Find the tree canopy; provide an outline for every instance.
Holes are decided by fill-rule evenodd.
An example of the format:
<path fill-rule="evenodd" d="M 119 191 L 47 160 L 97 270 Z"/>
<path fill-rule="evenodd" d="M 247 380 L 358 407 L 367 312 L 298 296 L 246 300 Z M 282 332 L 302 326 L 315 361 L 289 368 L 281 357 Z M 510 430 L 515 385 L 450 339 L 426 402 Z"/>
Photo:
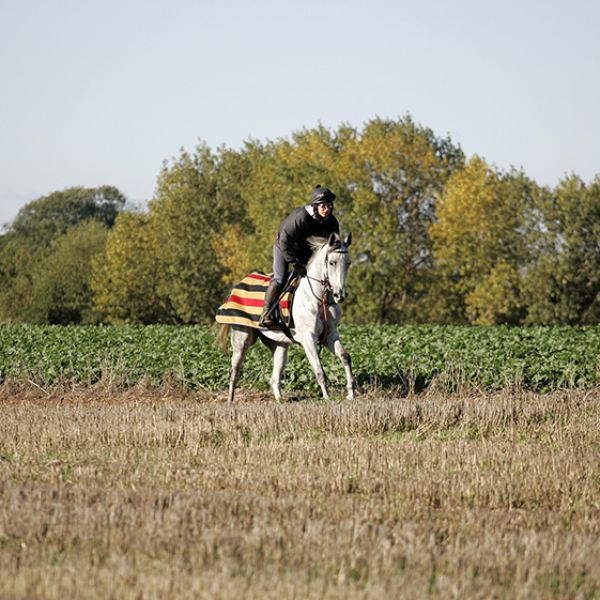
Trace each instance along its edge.
<path fill-rule="evenodd" d="M 414 122 L 409 115 L 395 120 L 375 118 L 359 129 L 346 124 L 332 131 L 322 126 L 296 132 L 288 139 L 263 142 L 249 140 L 238 151 L 223 147 L 212 151 L 204 142 L 163 164 L 154 196 L 143 210 L 127 208 L 126 199 L 115 187 L 72 188 L 45 196 L 26 205 L 0 237 L 0 321 L 38 323 L 140 323 L 209 324 L 234 283 L 255 269 L 271 273 L 273 241 L 280 222 L 297 206 L 307 205 L 314 185 L 325 185 L 336 193 L 335 212 L 344 234 L 353 232 L 353 264 L 348 283 L 350 297 L 344 309 L 345 322 L 403 324 L 425 322 L 480 325 L 597 324 L 600 317 L 600 175 L 588 185 L 573 173 L 552 189 L 539 186 L 521 171 L 501 172 L 476 154 L 467 161 L 459 145 Z"/>
<path fill-rule="evenodd" d="M 63 324 L 96 322 L 102 318 L 93 310 L 93 295 L 90 285 L 93 257 L 103 251 L 108 231 L 113 225 L 117 215 L 125 207 L 126 197 L 113 186 L 105 186 L 91 189 L 77 187 L 54 193 L 28 203 L 20 212 L 0 238 L 0 320 L 14 322 Z"/>
<path fill-rule="evenodd" d="M 436 208 L 436 220 L 430 227 L 436 271 L 436 287 L 439 291 L 433 299 L 439 320 L 480 325 L 517 324 L 523 319 L 522 280 L 522 266 L 526 264 L 528 252 L 524 231 L 525 217 L 531 197 L 529 190 L 531 185 L 522 173 L 499 174 L 495 172 L 480 158 L 475 156 L 451 178 L 438 198 Z"/>

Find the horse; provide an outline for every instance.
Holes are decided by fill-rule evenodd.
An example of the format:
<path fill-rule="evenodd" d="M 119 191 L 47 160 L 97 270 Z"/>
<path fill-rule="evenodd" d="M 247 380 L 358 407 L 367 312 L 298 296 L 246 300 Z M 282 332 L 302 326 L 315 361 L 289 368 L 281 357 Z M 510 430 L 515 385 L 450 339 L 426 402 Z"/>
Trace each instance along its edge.
<path fill-rule="evenodd" d="M 273 369 L 269 384 L 277 402 L 282 400 L 281 378 L 287 362 L 288 349 L 293 342 L 301 344 L 317 379 L 324 399 L 329 399 L 326 377 L 320 360 L 318 344 L 320 343 L 340 359 L 345 370 L 347 391 L 346 399 L 356 400 L 355 385 L 350 356 L 341 345 L 338 329 L 341 318 L 340 304 L 347 298 L 346 281 L 351 262 L 348 249 L 353 240 L 350 233 L 344 241 L 338 234 L 334 233 L 327 238 L 309 238 L 308 242 L 312 252 L 307 267 L 307 275 L 300 278 L 295 292 L 291 311 L 293 327 L 287 331 L 254 327 L 237 324 L 222 324 L 217 340 L 226 349 L 226 337 L 231 333 L 232 356 L 229 377 L 228 401 L 233 403 L 236 384 L 240 375 L 243 361 L 250 347 L 259 339 L 268 347 L 273 356 Z"/>

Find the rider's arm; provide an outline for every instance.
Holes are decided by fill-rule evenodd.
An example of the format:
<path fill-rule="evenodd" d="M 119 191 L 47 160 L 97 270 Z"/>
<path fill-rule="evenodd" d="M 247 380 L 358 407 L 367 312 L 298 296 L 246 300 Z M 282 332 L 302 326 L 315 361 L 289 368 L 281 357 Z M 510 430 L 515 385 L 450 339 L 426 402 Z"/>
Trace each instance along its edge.
<path fill-rule="evenodd" d="M 287 262 L 292 264 L 300 262 L 295 252 L 295 245 L 300 236 L 303 234 L 305 220 L 304 211 L 293 211 L 282 223 L 279 230 L 279 246 Z"/>

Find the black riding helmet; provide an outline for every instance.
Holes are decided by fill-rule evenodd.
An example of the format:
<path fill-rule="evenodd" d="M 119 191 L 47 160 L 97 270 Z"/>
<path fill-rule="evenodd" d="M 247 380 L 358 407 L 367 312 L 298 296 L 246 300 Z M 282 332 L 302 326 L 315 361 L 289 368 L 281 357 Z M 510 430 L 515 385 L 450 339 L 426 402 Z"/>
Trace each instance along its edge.
<path fill-rule="evenodd" d="M 310 204 L 313 206 L 326 203 L 333 203 L 336 197 L 328 188 L 317 185 L 311 194 Z"/>

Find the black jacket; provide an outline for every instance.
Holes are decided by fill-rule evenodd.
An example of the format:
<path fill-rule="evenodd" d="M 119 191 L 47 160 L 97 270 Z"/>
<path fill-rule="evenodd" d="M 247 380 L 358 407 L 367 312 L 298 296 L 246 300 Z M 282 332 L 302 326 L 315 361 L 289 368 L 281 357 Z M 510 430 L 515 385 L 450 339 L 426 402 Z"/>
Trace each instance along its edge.
<path fill-rule="evenodd" d="M 311 214 L 313 207 L 297 207 L 281 224 L 274 243 L 280 248 L 287 262 L 293 264 L 297 262 L 305 266 L 311 255 L 311 251 L 306 241 L 311 236 L 316 236 L 328 238 L 331 233 L 340 233 L 339 224 L 335 216 L 331 214 L 325 219 L 321 219 Z"/>

